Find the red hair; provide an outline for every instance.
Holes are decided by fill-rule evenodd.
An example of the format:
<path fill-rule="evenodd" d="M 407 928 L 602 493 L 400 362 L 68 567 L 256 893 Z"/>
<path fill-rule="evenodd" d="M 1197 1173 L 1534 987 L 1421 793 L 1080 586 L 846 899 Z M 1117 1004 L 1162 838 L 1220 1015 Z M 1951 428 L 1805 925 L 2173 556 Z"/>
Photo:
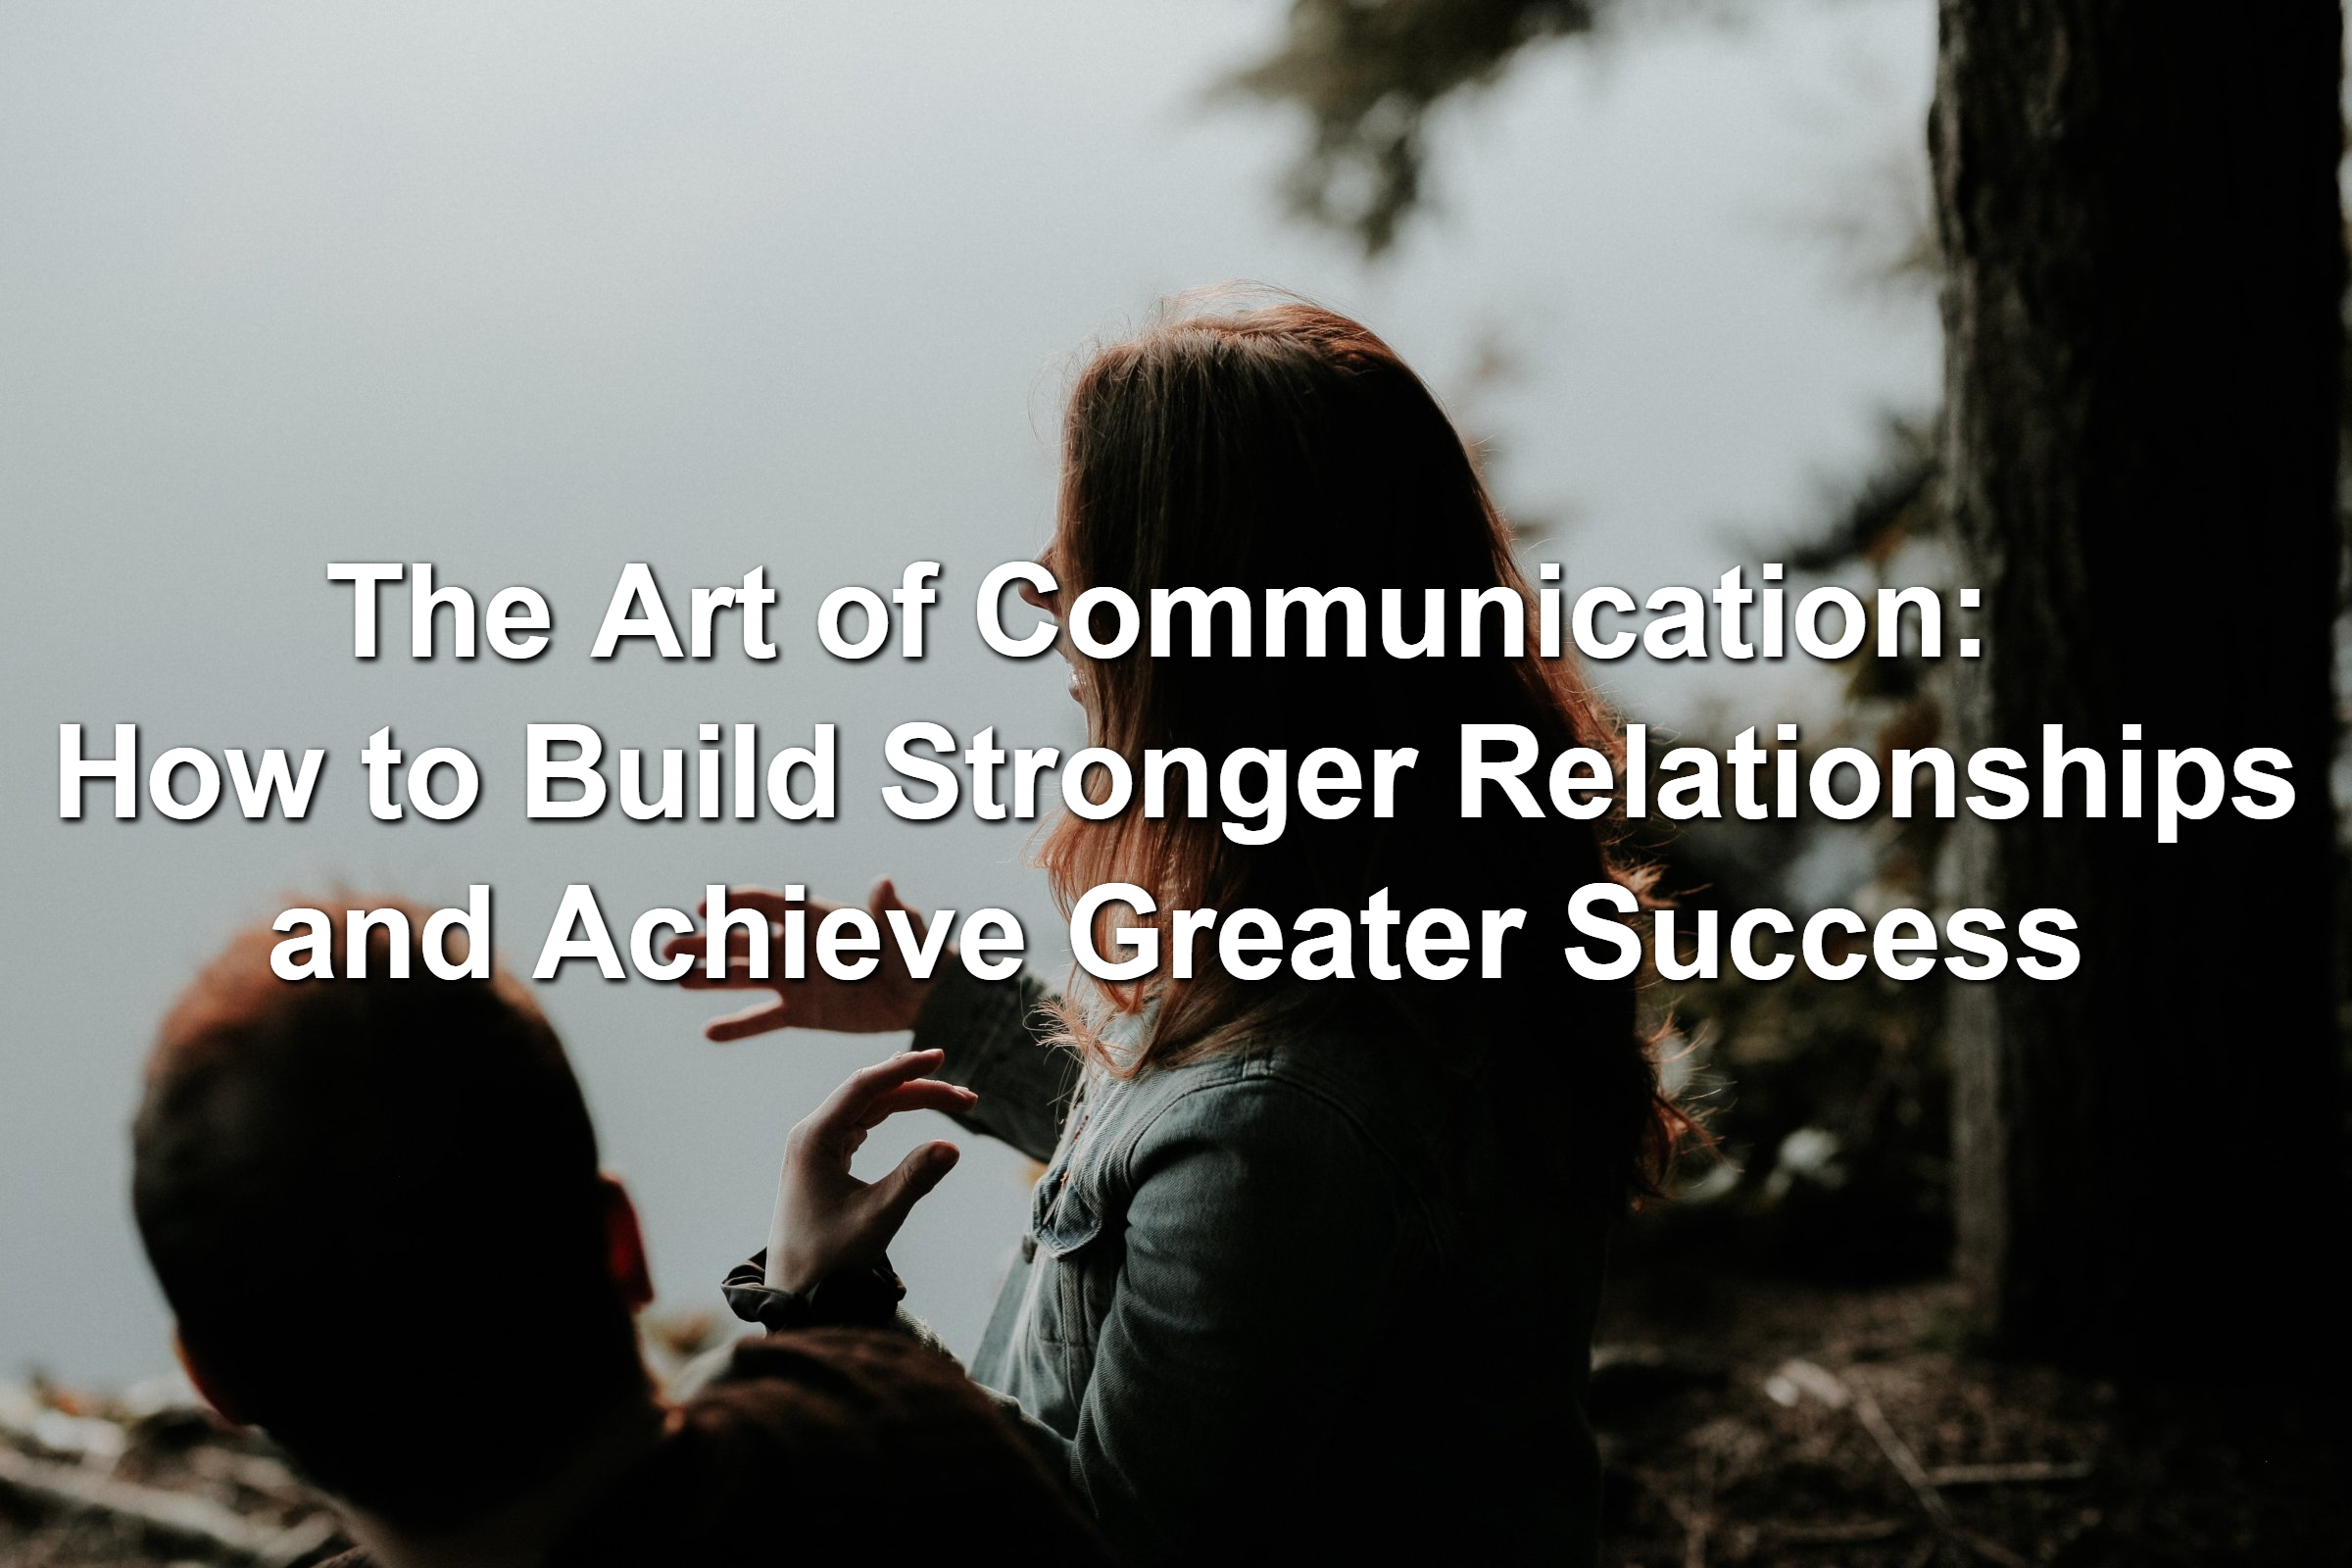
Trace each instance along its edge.
<path fill-rule="evenodd" d="M 1271 844 L 1232 843 L 1220 818 L 1126 811 L 1102 821 L 1064 814 L 1040 853 L 1064 912 L 1091 886 L 1127 881 L 1152 894 L 1164 951 L 1173 907 L 1263 908 L 1287 925 L 1308 907 L 1357 908 L 1384 887 L 1406 921 L 1421 908 L 1527 907 L 1503 979 L 1246 981 L 1207 960 L 1196 978 L 1095 985 L 1099 1005 L 1064 1009 L 1072 1039 L 1113 1072 L 1133 1072 L 1230 1048 L 1288 1014 L 1344 1012 L 1355 1023 L 1536 1056 L 1572 1082 L 1578 1163 L 1617 1193 L 1651 1191 L 1686 1118 L 1661 1092 L 1649 1044 L 1638 1028 L 1633 986 L 1577 980 L 1564 966 L 1565 902 L 1578 885 L 1606 877 L 1642 881 L 1612 865 L 1594 823 L 1457 814 L 1454 759 L 1463 722 L 1524 724 L 1548 758 L 1571 746 L 1617 753 L 1616 727 L 1572 662 L 1489 649 L 1477 657 L 1397 657 L 1375 632 L 1361 657 L 1195 655 L 1180 631 L 1163 657 L 1074 658 L 1093 745 L 1113 750 L 1139 770 L 1148 748 L 1197 748 L 1212 775 L 1240 748 L 1344 749 L 1367 765 L 1372 747 L 1416 747 L 1420 762 L 1400 777 L 1394 818 L 1293 819 Z M 1078 376 L 1068 407 L 1058 524 L 1050 559 L 1065 606 L 1090 587 L 1119 588 L 1141 604 L 1153 589 L 1236 587 L 1260 607 L 1269 589 L 1354 589 L 1376 608 L 1382 590 L 1444 589 L 1445 649 L 1460 646 L 1462 590 L 1506 589 L 1534 608 L 1500 517 L 1460 436 L 1418 376 L 1369 328 L 1321 307 L 1288 299 L 1266 307 L 1171 318 L 1100 352 Z M 1111 1058 L 1095 1028 L 1102 1013 L 1141 1015 L 1150 1010 L 1141 1047 Z M 1106 915 L 1096 945 L 1109 952 Z"/>

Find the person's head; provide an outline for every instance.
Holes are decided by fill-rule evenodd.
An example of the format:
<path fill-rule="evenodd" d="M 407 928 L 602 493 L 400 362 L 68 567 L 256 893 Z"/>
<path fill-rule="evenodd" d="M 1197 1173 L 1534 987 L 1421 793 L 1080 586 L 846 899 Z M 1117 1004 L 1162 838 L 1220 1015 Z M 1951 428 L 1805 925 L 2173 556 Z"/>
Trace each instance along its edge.
<path fill-rule="evenodd" d="M 1043 857 L 1064 905 L 1102 882 L 1133 882 L 1154 895 L 1163 926 L 1174 906 L 1263 907 L 1287 927 L 1307 908 L 1358 909 L 1382 887 L 1408 922 L 1422 908 L 1526 907 L 1503 980 L 1372 981 L 1250 982 L 1227 974 L 1202 943 L 1197 978 L 1103 988 L 1110 1006 L 1136 1012 L 1157 998 L 1144 1057 L 1164 1062 L 1228 1044 L 1275 1011 L 1317 1005 L 1392 1020 L 1465 1047 L 1483 1039 L 1568 1076 L 1588 1175 L 1616 1190 L 1643 1190 L 1680 1117 L 1659 1096 L 1654 1062 L 1637 1028 L 1632 987 L 1577 981 L 1562 962 L 1568 896 L 1612 872 L 1595 824 L 1556 817 L 1528 822 L 1496 802 L 1477 820 L 1457 812 L 1458 726 L 1474 722 L 1524 724 L 1538 740 L 1544 765 L 1567 747 L 1618 753 L 1615 727 L 1568 658 L 1538 658 L 1536 601 L 1513 560 L 1512 539 L 1460 434 L 1417 375 L 1367 327 L 1326 309 L 1286 297 L 1232 310 L 1182 310 L 1097 354 L 1079 374 L 1069 401 L 1057 529 L 1048 557 L 1065 614 L 1088 588 L 1116 588 L 1148 611 L 1152 590 L 1239 588 L 1251 628 L 1249 659 L 1227 653 L 1233 608 L 1213 611 L 1211 652 L 1193 654 L 1193 612 L 1173 615 L 1168 654 L 1152 658 L 1146 638 L 1115 660 L 1072 655 L 1092 744 L 1118 752 L 1139 774 L 1146 749 L 1197 748 L 1211 777 L 1241 748 L 1286 749 L 1292 768 L 1320 747 L 1349 752 L 1368 786 L 1374 748 L 1416 748 L 1419 762 L 1400 778 L 1394 819 L 1376 819 L 1367 797 L 1351 815 L 1324 821 L 1295 808 L 1272 843 L 1236 844 L 1219 817 L 1064 816 L 1047 840 Z M 1346 656 L 1347 609 L 1330 610 L 1323 657 L 1303 657 L 1314 611 L 1283 608 L 1285 657 L 1268 657 L 1276 616 L 1267 592 L 1306 587 L 1361 596 L 1364 655 Z M 1518 601 L 1482 607 L 1478 656 L 1463 657 L 1466 589 Z M 1397 598 L 1406 648 L 1391 648 L 1383 628 L 1383 592 Z M 1524 654 L 1503 651 L 1505 611 L 1525 614 Z M 1443 636 L 1444 658 L 1409 655 L 1429 635 Z"/>
<path fill-rule="evenodd" d="M 602 1176 L 586 1105 L 555 1033 L 512 976 L 449 981 L 429 976 L 415 946 L 425 912 L 409 908 L 410 978 L 388 979 L 391 939 L 380 925 L 368 935 L 368 978 L 278 980 L 271 971 L 272 932 L 240 934 L 180 998 L 161 1028 L 133 1130 L 135 1215 L 194 1379 L 225 1416 L 264 1428 L 325 1489 L 395 1524 L 427 1527 L 461 1521 L 525 1490 L 561 1464 L 594 1420 L 647 1389 L 630 1316 L 649 1295 L 636 1221 L 618 1188 Z"/>

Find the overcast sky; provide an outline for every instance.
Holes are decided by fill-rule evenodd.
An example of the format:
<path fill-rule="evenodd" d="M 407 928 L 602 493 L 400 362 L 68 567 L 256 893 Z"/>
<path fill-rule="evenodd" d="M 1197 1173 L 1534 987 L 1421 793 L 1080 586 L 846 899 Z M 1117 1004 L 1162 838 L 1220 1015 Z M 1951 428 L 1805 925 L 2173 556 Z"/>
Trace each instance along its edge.
<path fill-rule="evenodd" d="M 1370 320 L 1490 437 L 1506 502 L 1563 525 L 1540 551 L 1582 582 L 1700 582 L 1809 517 L 1821 484 L 1862 462 L 1882 412 L 1933 403 L 1936 340 L 1924 303 L 1868 287 L 1827 233 L 1853 213 L 1893 215 L 1926 109 L 1935 24 L 1929 0 L 1772 0 L 1737 28 L 1684 21 L 1542 52 L 1439 127 L 1435 213 L 1380 270 L 1282 218 L 1272 191 L 1298 128 L 1277 113 L 1202 107 L 1203 88 L 1274 36 L 1273 0 L 943 5 L 122 5 L 15 1 L 0 16 L 0 487 L 11 590 L 0 625 L 0 1376 L 40 1362 L 70 1377 L 128 1377 L 166 1364 L 165 1318 L 127 1225 L 123 1129 L 158 1012 L 225 931 L 329 880 L 455 901 L 470 881 L 495 885 L 500 944 L 527 962 L 565 883 L 591 882 L 613 916 L 693 901 L 706 881 L 802 881 L 848 896 L 887 870 L 923 906 L 1010 905 L 1050 958 L 1058 941 L 1019 825 L 898 823 L 878 804 L 880 736 L 906 717 L 1050 746 L 1076 734 L 1059 670 L 992 659 L 963 625 L 980 572 L 1040 546 L 1051 516 L 1054 409 L 1075 348 L 1139 318 L 1162 292 L 1237 276 L 1287 284 Z M 706 1047 L 696 997 L 572 976 L 542 993 L 581 1068 L 608 1149 L 642 1200 L 665 1305 L 710 1305 L 723 1267 L 761 1239 L 783 1130 L 881 1042 L 799 1037 Z M 756 721 L 772 747 L 841 723 L 843 815 L 831 825 L 522 822 L 522 725 L 591 721 L 613 747 L 694 747 L 696 722 Z M 56 725 L 131 722 L 144 749 L 323 746 L 332 753 L 309 822 L 57 820 Z M 528 583 L 555 604 L 556 647 L 531 664 L 350 659 L 349 592 L 324 581 L 328 560 L 424 560 L 478 595 Z M 642 559 L 677 593 L 769 567 L 781 660 L 590 664 L 586 646 L 621 565 Z M 1024 1209 L 1016 1161 L 977 1147 L 894 1251 L 923 1309 L 968 1349 Z M 817 601 L 850 581 L 887 588 L 914 558 L 947 564 L 931 659 L 829 661 L 807 628 Z M 459 745 L 482 763 L 483 803 L 461 824 L 370 821 L 356 754 L 385 724 L 405 749 Z M 1691 693 L 1628 670 L 1617 690 L 1642 715 L 1688 711 Z M 1470 374 L 1490 347 L 1517 368 L 1502 381 Z"/>

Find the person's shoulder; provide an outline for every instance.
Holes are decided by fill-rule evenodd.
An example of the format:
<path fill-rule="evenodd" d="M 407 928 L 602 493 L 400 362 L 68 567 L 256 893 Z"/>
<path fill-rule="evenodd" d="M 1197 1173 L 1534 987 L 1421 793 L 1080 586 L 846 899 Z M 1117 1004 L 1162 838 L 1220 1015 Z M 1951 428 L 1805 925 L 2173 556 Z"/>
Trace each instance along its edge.
<path fill-rule="evenodd" d="M 725 1367 L 705 1392 L 705 1397 L 752 1388 L 771 1396 L 786 1388 L 843 1396 L 856 1389 L 871 1395 L 895 1387 L 921 1385 L 962 1393 L 970 1390 L 969 1382 L 951 1358 L 914 1337 L 881 1328 L 831 1326 L 745 1337 L 731 1346 Z"/>
<path fill-rule="evenodd" d="M 619 1562 L 801 1560 L 837 1551 L 867 1553 L 884 1542 L 893 1557 L 960 1550 L 976 1536 L 1041 1541 L 1054 1556 L 1085 1564 L 1103 1560 L 1098 1542 L 1065 1494 L 1063 1478 L 1050 1475 L 1007 1418 L 946 1355 L 910 1336 L 861 1329 L 816 1329 L 739 1341 L 718 1378 L 676 1410 L 662 1446 L 557 1558 L 564 1568 Z"/>
<path fill-rule="evenodd" d="M 1428 1043 L 1334 1019 L 1277 1022 L 1235 1046 L 1203 1054 L 1178 1066 L 1150 1070 L 1138 1084 L 1115 1148 L 1102 1151 L 1108 1161 L 1140 1178 L 1165 1152 L 1207 1144 L 1236 1156 L 1237 1166 L 1286 1167 L 1303 1158 L 1397 1180 L 1418 1191 L 1432 1185 L 1445 1141 L 1460 1133 L 1461 1113 L 1475 1104 L 1471 1074 Z"/>
<path fill-rule="evenodd" d="M 843 1453 L 877 1454 L 910 1443 L 921 1446 L 960 1445 L 981 1458 L 1027 1456 L 995 1404 L 945 1352 L 909 1334 L 878 1329 L 832 1327 L 749 1337 L 733 1346 L 724 1369 L 678 1412 L 680 1427 L 708 1441 L 811 1452 L 829 1466 Z"/>
<path fill-rule="evenodd" d="M 1276 1133 L 1295 1122 L 1299 1104 L 1319 1106 L 1327 1117 L 1353 1127 L 1369 1142 L 1386 1146 L 1428 1126 L 1446 1105 L 1473 1100 L 1480 1061 L 1393 1028 L 1373 1027 L 1339 1015 L 1274 1021 L 1240 1043 L 1166 1071 L 1158 1099 L 1166 1132 L 1205 1119 L 1243 1136 L 1253 1129 Z"/>

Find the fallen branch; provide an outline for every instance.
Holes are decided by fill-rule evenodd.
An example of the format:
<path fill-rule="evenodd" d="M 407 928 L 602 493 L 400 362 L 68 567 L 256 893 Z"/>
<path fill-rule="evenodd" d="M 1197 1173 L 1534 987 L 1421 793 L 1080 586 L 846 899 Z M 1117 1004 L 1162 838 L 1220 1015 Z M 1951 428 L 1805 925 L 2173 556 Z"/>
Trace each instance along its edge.
<path fill-rule="evenodd" d="M 1799 1393 L 1809 1393 L 1833 1408 L 1849 1407 L 1908 1488 L 1939 1534 L 2004 1568 L 2032 1568 L 2026 1559 L 2008 1548 L 1959 1525 L 1934 1480 L 1868 1392 L 1810 1361 L 1791 1359 L 1779 1369 L 1766 1391 L 1781 1403 L 1792 1404 Z"/>
<path fill-rule="evenodd" d="M 1949 1534 L 1959 1528 L 1945 1500 L 1907 1444 L 1894 1430 L 1873 1396 L 1865 1390 L 1846 1384 L 1856 1416 L 1937 1528 Z"/>
<path fill-rule="evenodd" d="M 1970 1486 L 2063 1483 L 2087 1479 L 2094 1467 L 2086 1462 L 2018 1461 L 1941 1466 L 1928 1472 L 1929 1480 L 1939 1489 Z"/>
<path fill-rule="evenodd" d="M 1789 1544 L 1861 1544 L 1886 1541 L 1917 1530 L 1917 1525 L 1897 1519 L 1856 1521 L 1847 1523 L 1789 1523 L 1769 1525 L 1766 1529 L 1771 1538 Z"/>
<path fill-rule="evenodd" d="M 83 1468 L 35 1459 L 0 1445 L 0 1488 L 43 1506 L 101 1513 L 184 1546 L 267 1568 L 287 1568 L 323 1547 L 337 1533 L 331 1514 L 318 1512 L 282 1529 L 251 1520 L 208 1498 L 126 1482 Z"/>

